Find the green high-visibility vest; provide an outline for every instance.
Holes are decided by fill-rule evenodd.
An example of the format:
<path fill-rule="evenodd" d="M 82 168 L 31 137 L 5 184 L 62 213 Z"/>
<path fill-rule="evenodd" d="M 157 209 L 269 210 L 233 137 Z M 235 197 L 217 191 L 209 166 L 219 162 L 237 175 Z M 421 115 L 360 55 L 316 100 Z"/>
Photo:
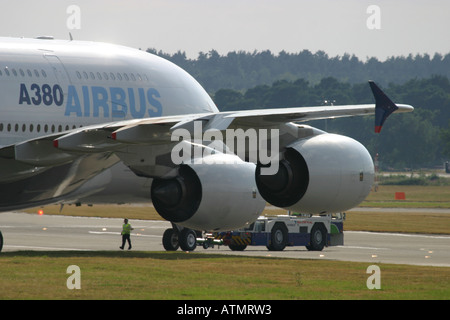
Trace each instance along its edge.
<path fill-rule="evenodd" d="M 131 226 L 128 222 L 128 224 L 123 224 L 123 228 L 122 235 L 126 234 L 130 234 L 131 232 Z"/>

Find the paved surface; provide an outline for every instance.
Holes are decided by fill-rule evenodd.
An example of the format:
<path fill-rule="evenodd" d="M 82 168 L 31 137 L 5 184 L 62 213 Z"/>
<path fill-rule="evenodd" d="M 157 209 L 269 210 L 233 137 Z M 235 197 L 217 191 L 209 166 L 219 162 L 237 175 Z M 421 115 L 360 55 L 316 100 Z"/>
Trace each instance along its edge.
<path fill-rule="evenodd" d="M 224 246 L 206 249 L 198 246 L 195 252 L 228 254 L 254 256 L 267 256 L 289 258 L 312 259 L 322 259 L 348 261 L 356 261 L 372 263 L 388 263 L 439 266 L 445 266 L 450 267 L 450 236 L 401 234 L 390 233 L 356 232 L 346 231 L 344 235 L 344 246 L 328 247 L 320 252 L 309 252 L 303 247 L 289 247 L 281 252 L 268 251 L 265 247 L 249 247 L 243 252 L 233 252 Z M 120 233 L 123 220 L 119 219 L 72 217 L 29 214 L 23 213 L 0 213 L 0 229 L 3 233 L 4 241 L 3 251 L 34 250 L 120 250 L 121 238 Z M 132 238 L 133 250 L 146 251 L 164 251 L 162 244 L 162 233 L 171 226 L 168 222 L 160 221 L 130 220 L 133 227 Z"/>

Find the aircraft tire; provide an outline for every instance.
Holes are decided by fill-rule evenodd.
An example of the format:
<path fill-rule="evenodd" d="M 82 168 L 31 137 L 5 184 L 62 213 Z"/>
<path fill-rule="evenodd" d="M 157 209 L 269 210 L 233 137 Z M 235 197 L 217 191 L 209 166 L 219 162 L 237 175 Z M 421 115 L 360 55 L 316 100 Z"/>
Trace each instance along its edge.
<path fill-rule="evenodd" d="M 181 250 L 186 251 L 194 251 L 197 245 L 196 234 L 193 230 L 185 228 L 181 232 L 179 236 L 179 242 Z"/>
<path fill-rule="evenodd" d="M 172 228 L 168 229 L 166 229 L 163 235 L 163 240 L 162 238 L 163 246 L 166 251 L 176 251 L 179 247 L 179 236 L 177 231 L 176 231 Z"/>
<path fill-rule="evenodd" d="M 2 251 L 3 245 L 3 237 L 1 231 L 0 232 L 0 253 Z"/>

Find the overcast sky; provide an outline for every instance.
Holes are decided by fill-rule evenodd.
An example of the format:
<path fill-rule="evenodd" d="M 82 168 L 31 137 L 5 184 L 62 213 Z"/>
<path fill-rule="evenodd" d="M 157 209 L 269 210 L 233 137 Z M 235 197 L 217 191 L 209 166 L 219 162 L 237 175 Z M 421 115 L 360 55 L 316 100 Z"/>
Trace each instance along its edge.
<path fill-rule="evenodd" d="M 383 60 L 390 56 L 427 53 L 433 56 L 435 52 L 443 54 L 450 53 L 450 1 L 445 0 L 255 0 L 72 0 L 1 0 L 0 36 L 31 37 L 42 35 L 52 35 L 56 38 L 68 39 L 70 31 L 76 40 L 87 40 L 109 42 L 142 49 L 153 48 L 169 53 L 185 51 L 189 58 L 196 58 L 200 51 L 205 52 L 215 49 L 222 55 L 230 51 L 260 51 L 269 49 L 276 54 L 282 50 L 295 53 L 306 49 L 314 52 L 322 49 L 330 56 L 353 54 L 364 60 L 369 56 Z M 372 8 L 375 4 L 379 10 Z"/>

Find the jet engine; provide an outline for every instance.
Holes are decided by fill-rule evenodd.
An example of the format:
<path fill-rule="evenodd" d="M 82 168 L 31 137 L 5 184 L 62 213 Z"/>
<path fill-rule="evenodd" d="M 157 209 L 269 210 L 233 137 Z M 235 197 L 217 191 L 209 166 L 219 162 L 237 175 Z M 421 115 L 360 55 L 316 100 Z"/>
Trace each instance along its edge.
<path fill-rule="evenodd" d="M 233 154 L 216 153 L 205 157 L 186 162 L 178 167 L 178 173 L 175 177 L 167 179 L 161 178 L 154 179 L 151 189 L 151 196 L 155 208 L 160 215 L 167 220 L 187 228 L 207 231 L 232 230 L 243 226 L 256 220 L 265 207 L 265 202 L 258 192 L 254 177 L 256 164 L 246 163 Z"/>
<path fill-rule="evenodd" d="M 261 175 L 261 165 L 258 165 L 255 174 L 256 181 L 259 191 L 264 199 L 273 205 L 297 212 L 313 214 L 322 213 L 333 213 L 342 212 L 356 206 L 366 198 L 370 191 L 374 178 L 374 168 L 371 156 L 363 145 L 351 138 L 335 134 L 324 133 L 305 139 L 298 140 L 287 147 L 279 164 L 279 171 L 273 175 Z"/>

